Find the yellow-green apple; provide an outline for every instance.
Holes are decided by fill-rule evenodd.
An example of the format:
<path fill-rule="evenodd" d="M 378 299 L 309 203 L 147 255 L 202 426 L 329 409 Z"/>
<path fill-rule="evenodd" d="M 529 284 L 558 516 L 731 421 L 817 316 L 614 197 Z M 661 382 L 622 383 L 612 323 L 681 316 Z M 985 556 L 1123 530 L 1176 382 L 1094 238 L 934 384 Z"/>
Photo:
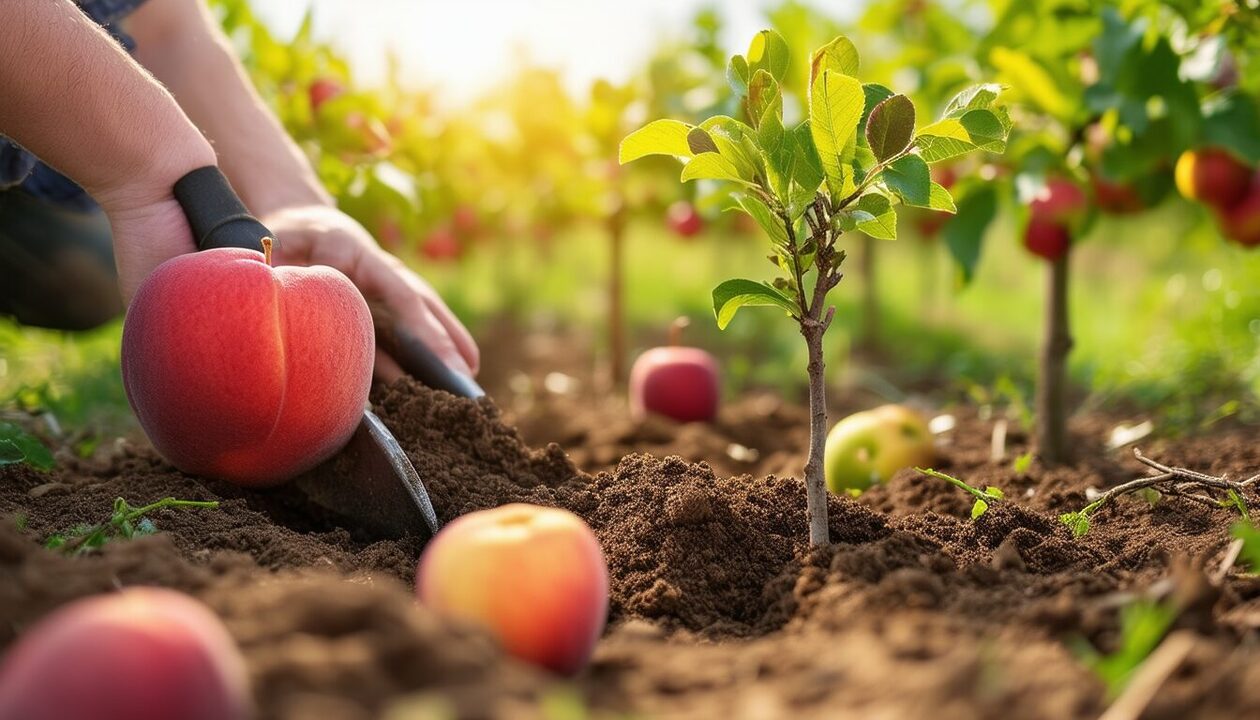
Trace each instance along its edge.
<path fill-rule="evenodd" d="M 629 395 L 632 416 L 639 420 L 652 413 L 668 417 L 679 422 L 711 421 L 717 416 L 720 398 L 720 373 L 718 363 L 712 355 L 701 349 L 679 345 L 679 336 L 686 323 L 676 322 L 670 332 L 670 345 L 647 350 L 636 359 L 631 369 L 629 384 Z"/>
<path fill-rule="evenodd" d="M 243 658 L 221 622 L 206 607 L 186 595 L 160 588 L 131 588 L 120 592 L 81 599 L 59 609 L 23 633 L 0 665 L 0 717 L 15 720 L 243 720 L 249 716 L 251 704 Z"/>
<path fill-rule="evenodd" d="M 1232 207 L 1222 212 L 1219 217 L 1221 229 L 1225 237 L 1245 247 L 1253 247 L 1260 246 L 1260 174 L 1256 175 L 1247 194 Z"/>
<path fill-rule="evenodd" d="M 704 221 L 692 203 L 685 201 L 678 201 L 669 206 L 667 213 L 667 221 L 670 229 L 683 238 L 691 238 L 703 231 Z"/>
<path fill-rule="evenodd" d="M 839 421 L 831 430 L 826 440 L 824 461 L 826 482 L 832 492 L 841 493 L 851 490 L 861 491 L 874 484 L 884 482 L 901 468 L 930 465 L 935 458 L 933 438 L 924 419 L 915 411 L 900 405 L 891 404 L 851 415 Z"/>
<path fill-rule="evenodd" d="M 1184 197 L 1201 202 L 1220 211 L 1227 210 L 1240 201 L 1247 192 L 1251 181 L 1252 171 L 1249 167 L 1227 151 L 1215 147 L 1185 151 L 1177 161 L 1174 175 L 1177 188 Z"/>
<path fill-rule="evenodd" d="M 444 616 L 466 621 L 487 629 L 511 655 L 561 674 L 574 674 L 585 666 L 604 627 L 607 613 L 609 584 L 606 564 L 596 536 L 579 517 L 565 510 L 518 503 L 461 516 L 442 529 L 426 548 L 419 561 L 415 589 L 421 603 Z"/>
<path fill-rule="evenodd" d="M 374 358 L 374 331 L 367 304 L 355 286 L 337 270 L 327 267 L 271 267 L 270 240 L 266 240 L 267 254 L 239 248 L 222 248 L 178 256 L 160 265 L 141 284 L 128 311 L 123 331 L 121 360 L 124 388 L 138 420 L 160 455 L 186 473 L 224 479 L 247 487 L 277 484 L 311 468 L 343 448 L 358 424 L 367 400 Z"/>
<path fill-rule="evenodd" d="M 1024 231 L 1024 245 L 1028 251 L 1050 261 L 1058 260 L 1066 253 L 1070 245 L 1070 232 L 1064 225 L 1050 220 L 1033 217 L 1029 221 Z"/>

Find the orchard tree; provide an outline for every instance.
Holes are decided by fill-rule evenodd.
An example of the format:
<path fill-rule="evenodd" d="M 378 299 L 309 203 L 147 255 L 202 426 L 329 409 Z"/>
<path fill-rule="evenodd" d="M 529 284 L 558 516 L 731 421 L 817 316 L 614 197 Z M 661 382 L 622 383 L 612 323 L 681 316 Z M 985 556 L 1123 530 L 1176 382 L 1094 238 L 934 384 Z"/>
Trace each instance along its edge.
<path fill-rule="evenodd" d="M 717 324 L 724 329 L 742 306 L 770 306 L 786 313 L 796 323 L 808 349 L 810 444 L 805 473 L 811 545 L 826 545 L 829 539 L 823 460 L 827 424 L 823 338 L 835 315 L 827 294 L 841 281 L 845 250 L 838 245 L 844 232 L 860 231 L 877 238 L 895 239 L 898 204 L 951 212 L 956 209 L 948 190 L 931 180 L 929 165 L 978 149 L 1002 152 L 1011 124 L 1005 109 L 995 104 L 1000 88 L 981 84 L 955 95 L 939 120 L 917 129 L 914 103 L 881 85 L 859 81 L 859 56 L 851 40 L 840 35 L 810 55 L 808 94 L 803 105 L 808 119 L 791 127 L 784 125 L 784 96 L 781 87 L 790 66 L 789 47 L 779 34 L 768 29 L 755 36 L 747 54 L 732 57 L 726 74 L 745 120 L 719 114 L 695 125 L 669 119 L 657 120 L 624 138 L 619 157 L 623 164 L 655 153 L 683 160 L 682 181 L 706 179 L 728 182 L 733 203 L 765 230 L 776 275 L 771 281 L 735 279 L 722 282 L 712 293 Z"/>

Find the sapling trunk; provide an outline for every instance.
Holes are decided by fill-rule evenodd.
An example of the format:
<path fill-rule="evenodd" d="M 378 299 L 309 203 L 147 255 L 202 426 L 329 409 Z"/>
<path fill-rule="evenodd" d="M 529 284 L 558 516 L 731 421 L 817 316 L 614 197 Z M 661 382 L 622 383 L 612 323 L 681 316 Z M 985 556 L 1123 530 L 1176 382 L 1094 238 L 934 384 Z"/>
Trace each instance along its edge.
<path fill-rule="evenodd" d="M 1069 322 L 1068 297 L 1069 252 L 1049 264 L 1047 295 L 1045 314 L 1045 335 L 1039 361 L 1039 379 L 1035 398 L 1038 452 L 1043 462 L 1051 465 L 1066 462 L 1069 458 L 1066 429 L 1066 361 L 1073 344 Z"/>
<path fill-rule="evenodd" d="M 607 230 L 609 239 L 610 267 L 608 307 L 609 317 L 609 373 L 611 387 L 619 387 L 623 384 L 625 377 L 626 340 L 624 310 L 624 252 L 625 216 L 620 206 L 608 215 Z"/>
<path fill-rule="evenodd" d="M 801 328 L 808 347 L 809 403 L 810 411 L 810 441 L 804 476 L 807 494 L 807 508 L 809 519 L 810 545 L 821 546 L 829 543 L 828 501 L 824 470 L 824 458 L 827 429 L 827 416 L 825 386 L 825 364 L 823 348 L 824 327 L 806 325 Z"/>

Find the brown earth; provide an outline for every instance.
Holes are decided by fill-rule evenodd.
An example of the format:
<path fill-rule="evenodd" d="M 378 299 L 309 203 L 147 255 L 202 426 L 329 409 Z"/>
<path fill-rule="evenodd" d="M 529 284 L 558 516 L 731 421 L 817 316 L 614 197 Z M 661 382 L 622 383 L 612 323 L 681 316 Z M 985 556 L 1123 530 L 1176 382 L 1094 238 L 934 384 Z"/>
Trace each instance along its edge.
<path fill-rule="evenodd" d="M 939 437 L 941 470 L 1004 491 L 1008 500 L 971 521 L 969 497 L 945 483 L 905 471 L 859 498 L 831 499 L 832 548 L 807 550 L 803 487 L 788 474 L 802 464 L 802 409 L 759 393 L 735 401 L 712 426 L 628 421 L 617 402 L 593 400 L 593 392 L 551 392 L 540 379 L 524 398 L 499 384 L 510 423 L 492 403 L 461 400 L 404 381 L 376 394 L 376 407 L 425 479 L 441 519 L 517 500 L 567 508 L 585 518 L 601 539 L 611 574 L 610 628 L 589 670 L 567 685 L 504 657 L 476 630 L 452 626 L 413 604 L 409 588 L 420 546 L 415 539 L 375 541 L 346 530 L 338 515 L 312 507 L 294 490 L 258 492 L 182 475 L 144 448 L 124 445 L 91 461 L 62 460 L 51 475 L 8 466 L 0 476 L 0 646 L 6 646 L 31 623 L 69 599 L 126 585 L 160 584 L 190 592 L 220 614 L 246 654 L 262 718 L 441 717 L 442 707 L 459 717 L 557 717 L 554 707 L 575 691 L 595 713 L 646 717 L 1095 718 L 1109 705 L 1105 687 L 1073 654 L 1070 643 L 1089 642 L 1107 652 L 1117 643 L 1119 609 L 1137 596 L 1155 596 L 1177 607 L 1189 650 L 1138 714 L 1118 717 L 1243 717 L 1260 714 L 1255 627 L 1260 627 L 1260 581 L 1235 569 L 1216 581 L 1233 515 L 1176 499 L 1123 501 L 1098 517 L 1090 534 L 1076 540 L 1055 516 L 1084 504 L 1087 494 L 1143 473 L 1127 451 L 1107 451 L 1102 442 L 1118 418 L 1082 417 L 1075 424 L 1077 461 L 1069 467 L 1013 469 L 1029 439 L 1012 431 L 1003 460 L 991 460 L 992 420 L 967 407 L 951 409 L 957 426 Z M 79 523 L 102 521 L 119 495 L 138 505 L 167 496 L 222 501 L 218 510 L 166 510 L 154 516 L 161 533 L 72 559 L 41 549 L 40 540 Z M 1205 438 L 1143 442 L 1148 454 L 1175 464 L 1234 477 L 1260 470 L 1254 428 L 1221 425 Z"/>

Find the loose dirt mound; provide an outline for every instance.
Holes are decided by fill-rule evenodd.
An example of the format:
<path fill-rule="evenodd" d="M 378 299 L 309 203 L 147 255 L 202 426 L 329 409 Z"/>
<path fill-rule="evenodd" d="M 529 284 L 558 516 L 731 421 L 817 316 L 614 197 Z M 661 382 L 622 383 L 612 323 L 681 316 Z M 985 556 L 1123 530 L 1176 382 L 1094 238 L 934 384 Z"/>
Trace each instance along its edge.
<path fill-rule="evenodd" d="M 1061 639 L 1075 636 L 1113 647 L 1121 597 L 1161 583 L 1182 614 L 1180 624 L 1212 637 L 1194 652 L 1220 659 L 1231 675 L 1217 678 L 1209 667 L 1187 666 L 1164 706 L 1183 709 L 1218 688 L 1259 700 L 1242 678 L 1253 653 L 1238 642 L 1255 634 L 1260 585 L 1238 575 L 1220 587 L 1207 582 L 1203 568 L 1218 563 L 1231 515 L 1174 500 L 1122 502 L 1099 517 L 1089 537 L 1075 540 L 1055 515 L 1084 504 L 1087 488 L 1104 488 L 1138 473 L 1136 464 L 1086 441 L 1075 466 L 1018 473 L 1009 461 L 989 461 L 990 423 L 963 409 L 957 429 L 944 439 L 939 467 L 979 485 L 998 485 L 1009 499 L 972 522 L 968 496 L 943 483 L 905 471 L 857 501 L 831 499 L 832 549 L 810 552 L 804 546 L 804 489 L 795 478 L 726 473 L 673 456 L 736 443 L 787 468 L 801 464 L 800 438 L 783 429 L 799 407 L 728 415 L 718 425 L 677 427 L 657 420 L 626 427 L 624 450 L 650 448 L 657 456 L 630 454 L 609 471 L 588 476 L 557 445 L 531 449 L 489 401 L 465 401 L 403 381 L 378 394 L 375 405 L 426 481 L 440 519 L 516 501 L 568 508 L 586 519 L 601 539 L 610 570 L 612 629 L 578 686 L 596 708 L 670 716 L 826 717 L 1009 717 L 1014 702 L 1025 717 L 1092 717 L 1103 708 L 1103 687 L 1068 653 Z M 263 718 L 367 718 L 412 692 L 437 691 L 463 716 L 525 717 L 547 681 L 501 656 L 484 636 L 444 624 L 413 604 L 409 590 L 420 545 L 415 539 L 375 540 L 347 531 L 342 517 L 309 505 L 296 490 L 250 491 L 177 473 L 145 449 L 128 449 L 93 464 L 67 460 L 51 475 L 8 466 L 0 474 L 0 620 L 0 644 L 63 601 L 123 585 L 162 584 L 193 593 L 222 615 L 247 656 Z M 221 500 L 219 510 L 162 511 L 153 518 L 163 533 L 72 560 L 38 548 L 38 541 L 78 523 L 102 521 L 119 495 L 137 505 L 167 496 Z M 1260 452 L 1244 427 L 1209 438 L 1150 447 L 1178 463 L 1221 474 L 1260 467 Z M 608 430 L 598 415 L 582 431 L 591 439 Z M 1026 450 L 1026 438 L 1012 433 L 1009 458 Z M 1100 437 L 1103 421 L 1089 421 L 1084 438 Z"/>

